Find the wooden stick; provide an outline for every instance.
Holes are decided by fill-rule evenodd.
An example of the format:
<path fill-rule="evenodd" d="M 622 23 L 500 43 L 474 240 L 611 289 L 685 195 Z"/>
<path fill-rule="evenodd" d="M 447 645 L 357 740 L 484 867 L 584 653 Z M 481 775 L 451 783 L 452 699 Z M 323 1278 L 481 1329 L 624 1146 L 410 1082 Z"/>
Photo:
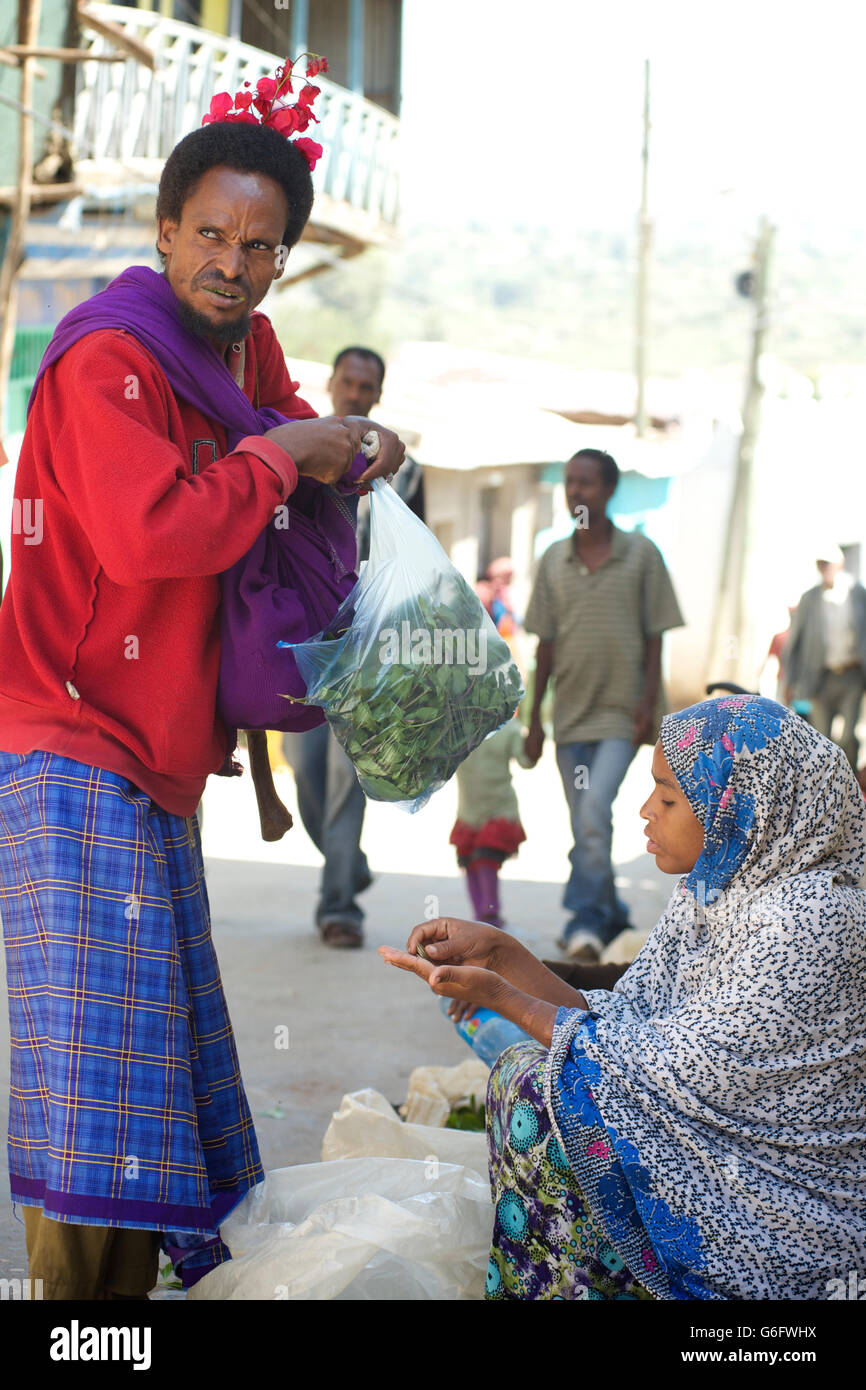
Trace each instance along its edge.
<path fill-rule="evenodd" d="M 127 61 L 128 54 L 98 54 L 86 49 L 57 48 L 21 45 L 7 45 L 0 52 L 19 57 L 39 57 L 52 59 L 64 62 L 78 62 L 85 61 L 112 62 Z"/>
<path fill-rule="evenodd" d="M 117 47 L 124 50 L 151 69 L 155 69 L 155 52 L 142 42 L 128 35 L 121 26 L 96 16 L 86 9 L 85 5 L 79 0 L 77 8 L 77 15 L 81 24 L 113 40 Z"/>
<path fill-rule="evenodd" d="M 278 841 L 293 824 L 292 816 L 277 796 L 267 747 L 267 732 L 263 730 L 246 730 L 251 769 L 259 812 L 262 838 L 269 842 Z"/>
<path fill-rule="evenodd" d="M 32 203 L 45 203 L 59 201 L 63 201 L 76 196 L 83 192 L 83 185 L 72 182 L 57 184 L 37 184 L 31 183 L 27 191 L 28 200 Z M 21 185 L 13 186 L 0 186 L 0 206 L 14 203 L 17 196 L 21 189 Z"/>
<path fill-rule="evenodd" d="M 25 229 L 30 212 L 34 157 L 34 134 L 30 109 L 33 104 L 33 57 L 23 56 L 21 62 L 19 99 L 20 107 L 18 137 L 18 185 L 10 216 L 8 237 L 0 273 L 0 411 L 6 400 L 14 347 L 17 318 L 17 282 L 20 266 L 24 259 Z M 20 0 L 18 33 L 26 45 L 35 43 L 38 36 L 41 0 Z"/>
<path fill-rule="evenodd" d="M 0 64 L 10 67 L 19 67 L 21 60 L 11 56 L 0 47 Z M 39 65 L 33 64 L 33 75 L 40 79 L 45 79 L 47 75 L 47 71 Z"/>

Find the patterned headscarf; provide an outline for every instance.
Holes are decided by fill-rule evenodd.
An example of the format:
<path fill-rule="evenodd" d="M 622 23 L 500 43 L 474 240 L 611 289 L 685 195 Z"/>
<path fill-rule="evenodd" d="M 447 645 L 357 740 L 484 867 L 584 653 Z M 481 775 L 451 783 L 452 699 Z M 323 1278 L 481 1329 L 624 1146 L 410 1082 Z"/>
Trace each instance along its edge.
<path fill-rule="evenodd" d="M 866 857 L 865 814 L 860 794 L 841 749 L 818 735 L 798 717 L 768 698 L 731 696 L 698 704 L 663 719 L 660 740 L 669 765 L 705 831 L 704 850 L 682 886 L 710 904 L 731 885 L 741 892 L 753 890 L 771 877 L 800 873 L 817 867 L 828 854 L 850 870 L 853 884 L 861 877 Z M 816 748 L 820 750 L 821 774 L 803 764 L 815 758 Z"/>
<path fill-rule="evenodd" d="M 605 1213 L 583 1139 L 589 1114 L 595 1114 L 618 1159 L 661 1268 L 644 1281 L 663 1297 L 743 1299 L 835 1297 L 852 1270 L 866 1271 L 866 895 L 858 885 L 866 858 L 866 806 L 843 752 L 799 717 L 763 697 L 726 697 L 664 717 L 660 733 L 665 756 L 705 833 L 703 850 L 692 871 L 677 883 L 667 909 L 638 957 L 612 992 L 588 991 L 591 1013 L 561 1009 L 548 1062 L 548 1097 L 571 1165 L 591 1195 L 615 1245 L 615 1216 Z"/>

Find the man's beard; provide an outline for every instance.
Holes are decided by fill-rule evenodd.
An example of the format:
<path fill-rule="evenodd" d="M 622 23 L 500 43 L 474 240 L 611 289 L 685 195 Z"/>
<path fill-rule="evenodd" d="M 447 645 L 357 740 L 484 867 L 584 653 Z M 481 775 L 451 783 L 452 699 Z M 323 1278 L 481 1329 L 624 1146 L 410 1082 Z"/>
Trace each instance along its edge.
<path fill-rule="evenodd" d="M 178 298 L 178 313 L 182 325 L 197 336 L 218 341 L 225 344 L 240 342 L 251 333 L 251 315 L 247 310 L 238 318 L 231 321 L 221 321 L 213 322 Z"/>

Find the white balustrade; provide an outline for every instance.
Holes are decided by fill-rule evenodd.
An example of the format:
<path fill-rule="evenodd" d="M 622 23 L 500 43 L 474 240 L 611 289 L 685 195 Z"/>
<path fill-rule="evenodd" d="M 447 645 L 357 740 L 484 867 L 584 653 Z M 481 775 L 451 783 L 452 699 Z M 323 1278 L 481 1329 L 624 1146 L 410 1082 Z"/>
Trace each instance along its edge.
<path fill-rule="evenodd" d="M 130 58 L 124 63 L 79 63 L 74 126 L 79 158 L 141 173 L 142 161 L 163 162 L 180 138 L 199 126 L 214 93 L 239 91 L 246 80 L 254 85 L 259 77 L 270 76 L 286 55 L 273 55 L 218 34 L 147 11 L 96 3 L 89 6 L 95 14 L 114 23 L 155 52 L 155 71 Z M 305 133 L 323 146 L 324 152 L 313 173 L 315 189 L 391 228 L 397 219 L 397 117 L 320 75 L 315 81 L 322 91 L 315 108 L 320 121 Z M 83 28 L 82 43 L 96 53 L 113 51 L 112 41 Z"/>

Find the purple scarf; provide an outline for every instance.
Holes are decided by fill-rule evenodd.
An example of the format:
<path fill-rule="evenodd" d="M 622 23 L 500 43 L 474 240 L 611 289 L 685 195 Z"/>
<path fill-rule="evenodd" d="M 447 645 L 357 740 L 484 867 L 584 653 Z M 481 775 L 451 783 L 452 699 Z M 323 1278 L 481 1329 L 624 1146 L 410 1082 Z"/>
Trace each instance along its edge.
<path fill-rule="evenodd" d="M 360 454 L 349 472 L 334 489 L 305 476 L 250 549 L 222 577 L 222 645 L 217 705 L 226 726 L 301 732 L 324 722 L 321 709 L 288 702 L 283 695 L 302 700 L 306 692 L 291 652 L 276 647 L 277 641 L 300 642 L 323 630 L 356 580 L 355 480 L 368 465 Z M 178 317 L 178 300 L 165 277 L 144 266 L 129 267 L 102 291 L 63 316 L 43 357 L 27 408 L 32 407 L 42 375 L 70 347 L 86 334 L 103 329 L 125 329 L 156 358 L 174 393 L 225 428 L 230 451 L 245 436 L 260 435 L 288 419 L 271 407 L 254 408 L 222 359 L 206 341 L 185 328 Z"/>

